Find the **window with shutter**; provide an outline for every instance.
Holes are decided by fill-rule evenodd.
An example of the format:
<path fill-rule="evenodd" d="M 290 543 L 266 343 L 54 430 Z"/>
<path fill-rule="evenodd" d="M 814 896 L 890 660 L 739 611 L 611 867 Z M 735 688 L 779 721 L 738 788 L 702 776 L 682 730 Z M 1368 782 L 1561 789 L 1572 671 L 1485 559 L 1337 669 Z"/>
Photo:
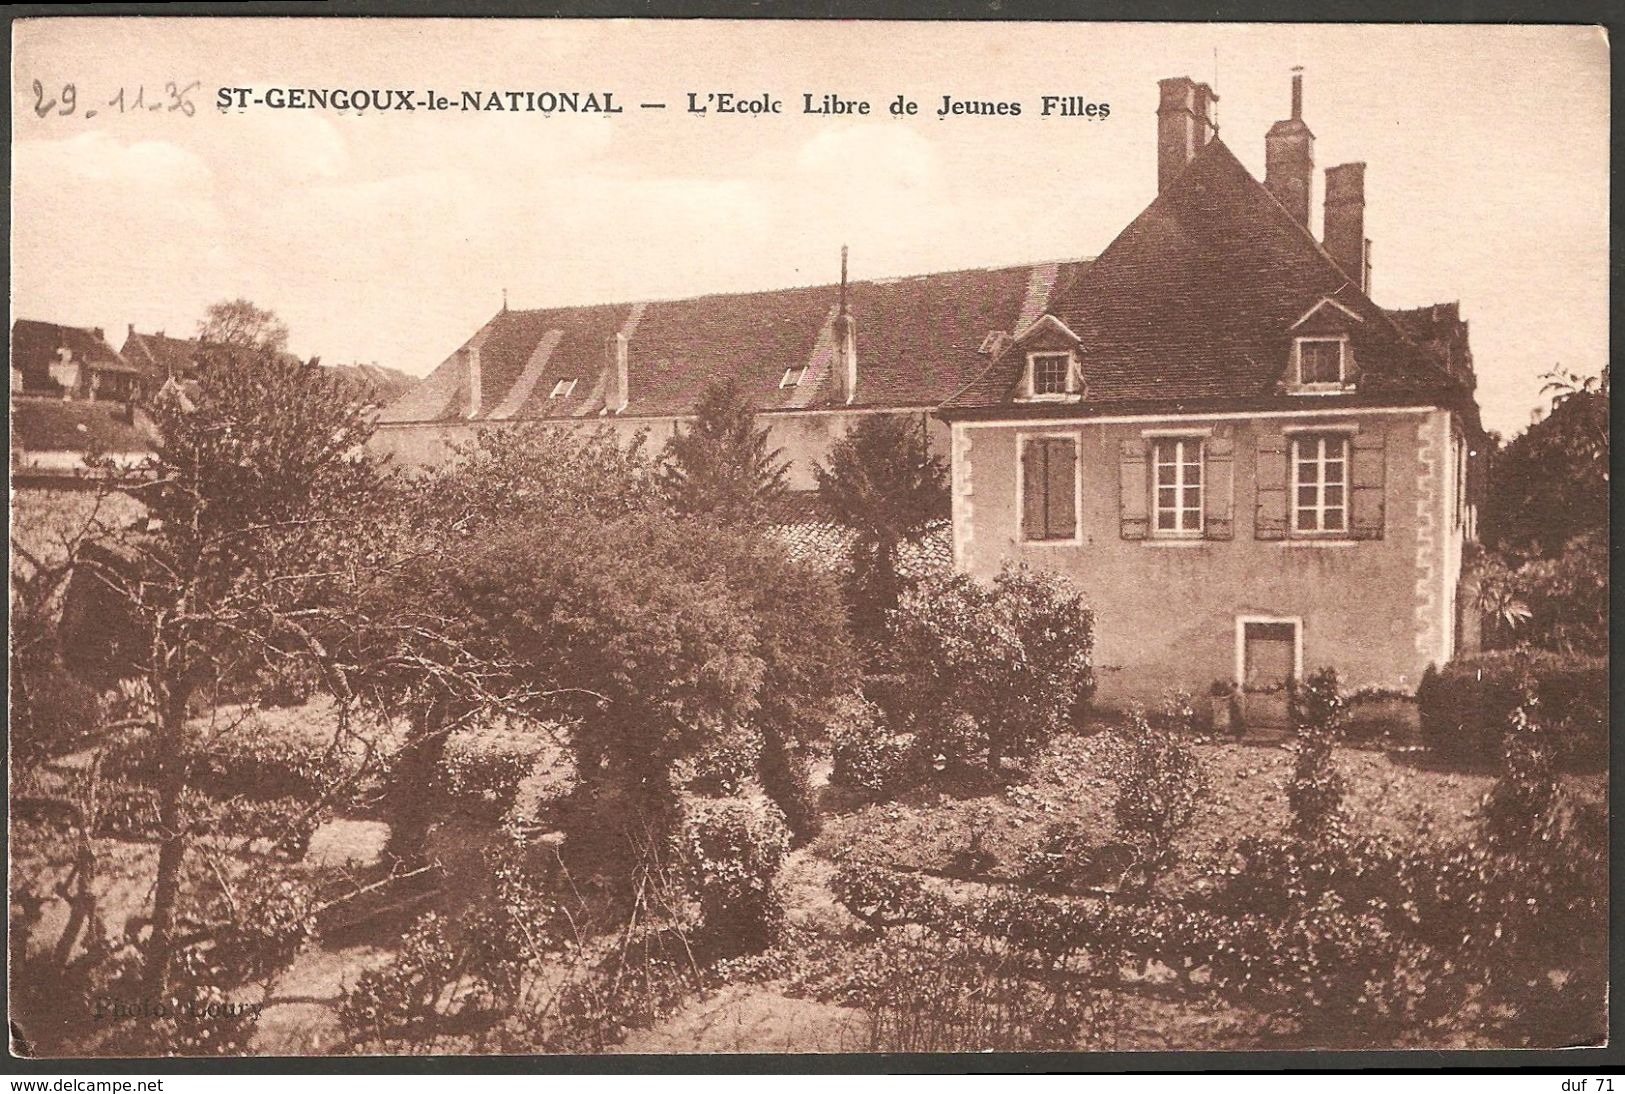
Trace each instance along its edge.
<path fill-rule="evenodd" d="M 1287 537 L 1287 454 L 1285 438 L 1277 426 L 1274 430 L 1261 423 L 1256 449 L 1255 478 L 1256 507 L 1255 512 L 1255 537 L 1260 540 L 1279 540 Z"/>
<path fill-rule="evenodd" d="M 1147 465 L 1147 450 L 1143 439 L 1123 440 L 1120 447 L 1120 536 L 1126 540 L 1141 540 L 1146 538 L 1149 531 Z"/>
<path fill-rule="evenodd" d="M 1022 539 L 1029 541 L 1069 541 L 1078 539 L 1077 514 L 1077 445 L 1075 439 L 1063 437 L 1024 438 L 1022 457 Z"/>
<path fill-rule="evenodd" d="M 1154 474 L 1153 499 L 1154 518 L 1152 532 L 1156 537 L 1200 537 L 1203 529 L 1203 440 L 1195 437 L 1166 437 L 1156 439 L 1152 446 Z"/>
<path fill-rule="evenodd" d="M 1228 540 L 1232 538 L 1234 518 L 1233 443 L 1230 435 L 1216 434 L 1204 444 L 1204 473 L 1206 477 L 1204 489 L 1204 537 L 1211 540 Z"/>
<path fill-rule="evenodd" d="M 1305 434 L 1293 437 L 1291 462 L 1292 484 L 1292 533 L 1297 534 L 1346 533 L 1349 527 L 1349 438 L 1344 434 Z"/>
<path fill-rule="evenodd" d="M 1385 434 L 1379 430 L 1357 432 L 1352 438 L 1351 499 L 1350 533 L 1356 539 L 1379 539 L 1383 537 L 1385 526 L 1385 491 L 1386 467 Z"/>

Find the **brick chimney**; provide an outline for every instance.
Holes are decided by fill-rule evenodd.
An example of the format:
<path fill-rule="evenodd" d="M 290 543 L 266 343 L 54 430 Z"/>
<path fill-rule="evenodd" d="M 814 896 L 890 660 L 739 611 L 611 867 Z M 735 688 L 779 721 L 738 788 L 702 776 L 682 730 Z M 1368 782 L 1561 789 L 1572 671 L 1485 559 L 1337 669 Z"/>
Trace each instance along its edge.
<path fill-rule="evenodd" d="M 618 332 L 606 339 L 604 397 L 605 411 L 610 414 L 617 414 L 624 410 L 628 403 L 628 338 L 624 332 Z"/>
<path fill-rule="evenodd" d="M 856 342 L 856 324 L 848 309 L 847 288 L 847 246 L 842 246 L 842 258 L 839 309 L 834 323 L 835 353 L 832 374 L 832 396 L 835 402 L 849 405 L 855 397 L 858 374 L 858 364 Z"/>
<path fill-rule="evenodd" d="M 1349 279 L 1369 296 L 1371 289 L 1370 262 L 1370 244 L 1364 235 L 1365 192 L 1364 187 L 1365 163 L 1349 163 L 1328 168 L 1326 172 L 1323 241 L 1324 248 Z"/>
<path fill-rule="evenodd" d="M 478 416 L 482 408 L 482 379 L 479 345 L 469 345 L 464 351 L 467 379 L 469 387 L 469 395 L 467 417 L 473 418 Z"/>
<path fill-rule="evenodd" d="M 1173 77 L 1158 81 L 1161 94 L 1158 112 L 1158 194 L 1167 189 L 1199 151 L 1217 135 L 1213 119 L 1213 105 L 1219 99 L 1208 84 L 1195 82 L 1187 77 Z"/>
<path fill-rule="evenodd" d="M 1303 90 L 1301 69 L 1294 69 L 1291 86 L 1291 116 L 1287 119 L 1276 122 L 1266 134 L 1266 172 L 1265 185 L 1287 211 L 1301 224 L 1307 228 L 1309 224 L 1313 175 L 1313 134 L 1302 118 Z"/>

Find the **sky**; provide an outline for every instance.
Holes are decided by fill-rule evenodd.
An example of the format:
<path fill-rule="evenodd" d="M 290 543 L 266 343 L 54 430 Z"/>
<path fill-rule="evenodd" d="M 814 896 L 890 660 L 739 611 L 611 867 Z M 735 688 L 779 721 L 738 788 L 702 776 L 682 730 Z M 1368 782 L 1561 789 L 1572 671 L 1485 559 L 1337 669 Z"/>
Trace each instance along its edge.
<path fill-rule="evenodd" d="M 1509 435 L 1528 425 L 1547 369 L 1595 373 L 1607 362 L 1609 53 L 1604 31 L 1583 27 L 262 19 L 34 19 L 13 24 L 12 316 L 103 328 L 118 349 L 128 326 L 190 336 L 208 303 L 243 296 L 277 312 L 291 328 L 290 349 L 334 363 L 363 360 L 426 375 L 507 301 L 516 308 L 674 297 L 833 282 L 846 243 L 854 279 L 1098 255 L 1154 196 L 1156 80 L 1186 74 L 1215 86 L 1221 139 L 1261 178 L 1266 128 L 1288 114 L 1290 68 L 1304 66 L 1305 118 L 1317 138 L 1313 230 L 1320 233 L 1320 169 L 1352 160 L 1367 162 L 1367 234 L 1373 241 L 1373 298 L 1387 308 L 1458 300 L 1469 323 L 1486 425 Z M 216 109 L 219 87 L 410 89 L 415 96 L 492 90 L 612 92 L 623 115 Z M 689 115 L 687 93 L 778 97 L 781 115 Z M 1022 103 L 1020 117 L 936 116 L 944 97 Z M 1039 116 L 1045 93 L 1111 105 L 1104 120 Z M 870 101 L 869 117 L 802 114 L 802 94 Z M 189 86 L 193 112 L 168 109 L 168 82 Z M 918 115 L 894 119 L 885 106 L 901 94 L 918 104 Z"/>

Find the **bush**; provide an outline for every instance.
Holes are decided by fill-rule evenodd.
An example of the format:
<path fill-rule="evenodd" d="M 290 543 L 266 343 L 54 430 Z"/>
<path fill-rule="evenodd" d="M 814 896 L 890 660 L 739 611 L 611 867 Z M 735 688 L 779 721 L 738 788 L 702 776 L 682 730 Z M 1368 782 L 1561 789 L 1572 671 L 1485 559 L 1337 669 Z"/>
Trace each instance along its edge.
<path fill-rule="evenodd" d="M 775 885 L 776 875 L 789 847 L 789 831 L 781 811 L 768 800 L 732 799 L 688 799 L 678 855 L 691 890 L 700 905 L 703 937 L 711 956 L 723 957 L 763 951 L 775 940 L 782 925 L 783 911 Z"/>
<path fill-rule="evenodd" d="M 82 748 L 94 741 L 102 722 L 97 692 L 55 662 L 14 664 L 10 685 L 11 704 L 9 730 L 13 762 L 20 764 L 32 764 Z"/>
<path fill-rule="evenodd" d="M 917 770 L 911 738 L 892 733 L 880 709 L 872 703 L 862 700 L 851 700 L 840 709 L 831 728 L 833 765 L 830 779 L 833 784 L 863 791 L 876 796 L 889 796 L 907 787 Z"/>
<path fill-rule="evenodd" d="M 1132 710 L 1121 737 L 1121 747 L 1110 754 L 1109 771 L 1118 787 L 1113 811 L 1121 838 L 1133 847 L 1149 881 L 1170 864 L 1177 836 L 1188 828 L 1209 788 L 1200 761 L 1186 741 L 1164 726 L 1153 726 L 1141 710 Z"/>
<path fill-rule="evenodd" d="M 1008 562 L 989 585 L 957 572 L 928 578 L 901 597 L 898 607 L 887 615 L 889 645 L 884 655 L 887 686 L 873 690 L 894 728 L 913 731 L 924 755 L 942 755 L 948 766 L 967 765 L 985 757 L 986 767 L 997 770 L 1003 757 L 1030 756 L 1073 720 L 1075 712 L 1093 693 L 1092 645 L 1093 615 L 1083 604 L 1081 594 L 1061 577 Z"/>
<path fill-rule="evenodd" d="M 289 798 L 313 801 L 325 792 L 338 772 L 330 741 L 258 731 L 255 727 L 244 725 L 212 741 L 194 757 L 191 784 L 201 792 L 215 798 L 243 797 L 254 800 Z"/>
<path fill-rule="evenodd" d="M 1550 736 L 1554 754 L 1560 762 L 1576 765 L 1596 765 L 1607 760 L 1609 678 L 1607 657 L 1584 657 L 1547 651 L 1515 650 L 1459 658 L 1440 670 L 1430 667 L 1417 691 L 1422 738 L 1429 749 L 1452 760 L 1471 761 L 1501 755 L 1502 737 L 1512 712 L 1522 704 L 1524 677 L 1532 677 L 1540 711 L 1540 724 Z"/>
<path fill-rule="evenodd" d="M 1347 715 L 1336 670 L 1324 667 L 1293 688 L 1291 710 L 1294 733 L 1294 764 L 1288 791 L 1294 835 L 1310 840 L 1329 834 L 1341 823 L 1345 780 L 1334 764 L 1333 747 L 1340 740 Z"/>
<path fill-rule="evenodd" d="M 679 786 L 688 791 L 713 797 L 725 797 L 741 793 L 756 770 L 763 753 L 763 737 L 752 725 L 740 724 L 722 731 L 694 755 L 680 760 L 675 766 L 674 779 Z"/>
<path fill-rule="evenodd" d="M 521 784 L 535 765 L 538 749 L 537 743 L 514 733 L 505 733 L 489 728 L 476 731 L 456 733 L 449 735 L 441 758 L 437 790 L 448 806 L 469 818 L 490 823 L 500 819 L 513 807 Z"/>
<path fill-rule="evenodd" d="M 1414 737 L 1417 724 L 1415 696 L 1411 692 L 1395 689 L 1363 688 L 1346 696 L 1347 718 L 1343 732 L 1344 739 L 1351 743 L 1365 744 L 1386 740 L 1406 740 Z"/>

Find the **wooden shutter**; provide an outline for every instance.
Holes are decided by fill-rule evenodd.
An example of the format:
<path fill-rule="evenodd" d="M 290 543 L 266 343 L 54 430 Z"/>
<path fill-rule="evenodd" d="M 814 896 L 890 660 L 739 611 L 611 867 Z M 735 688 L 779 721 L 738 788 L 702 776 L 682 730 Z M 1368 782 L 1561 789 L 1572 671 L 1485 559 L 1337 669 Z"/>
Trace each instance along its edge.
<path fill-rule="evenodd" d="M 1203 523 L 1205 539 L 1230 540 L 1233 536 L 1233 440 L 1228 436 L 1213 436 L 1203 443 Z"/>
<path fill-rule="evenodd" d="M 1352 437 L 1350 511 L 1350 532 L 1354 539 L 1381 539 L 1384 533 L 1385 519 L 1385 488 L 1386 470 L 1385 433 L 1376 430 L 1357 432 Z"/>
<path fill-rule="evenodd" d="M 1076 534 L 1076 447 L 1072 441 L 1065 439 L 1051 439 L 1046 443 L 1048 472 L 1047 523 L 1046 536 L 1051 539 L 1073 539 Z"/>
<path fill-rule="evenodd" d="M 1045 534 L 1045 514 L 1044 493 L 1046 485 L 1046 474 L 1044 445 L 1041 440 L 1031 439 L 1022 441 L 1022 471 L 1023 477 L 1021 538 L 1026 540 L 1043 539 Z"/>
<path fill-rule="evenodd" d="M 1256 489 L 1255 538 L 1262 540 L 1280 540 L 1286 538 L 1288 530 L 1288 458 L 1286 437 L 1277 429 L 1261 422 L 1257 443 L 1255 477 Z"/>
<path fill-rule="evenodd" d="M 1122 440 L 1120 447 L 1120 535 L 1125 540 L 1145 540 L 1149 530 L 1148 506 L 1149 500 L 1147 447 L 1144 439 Z"/>

